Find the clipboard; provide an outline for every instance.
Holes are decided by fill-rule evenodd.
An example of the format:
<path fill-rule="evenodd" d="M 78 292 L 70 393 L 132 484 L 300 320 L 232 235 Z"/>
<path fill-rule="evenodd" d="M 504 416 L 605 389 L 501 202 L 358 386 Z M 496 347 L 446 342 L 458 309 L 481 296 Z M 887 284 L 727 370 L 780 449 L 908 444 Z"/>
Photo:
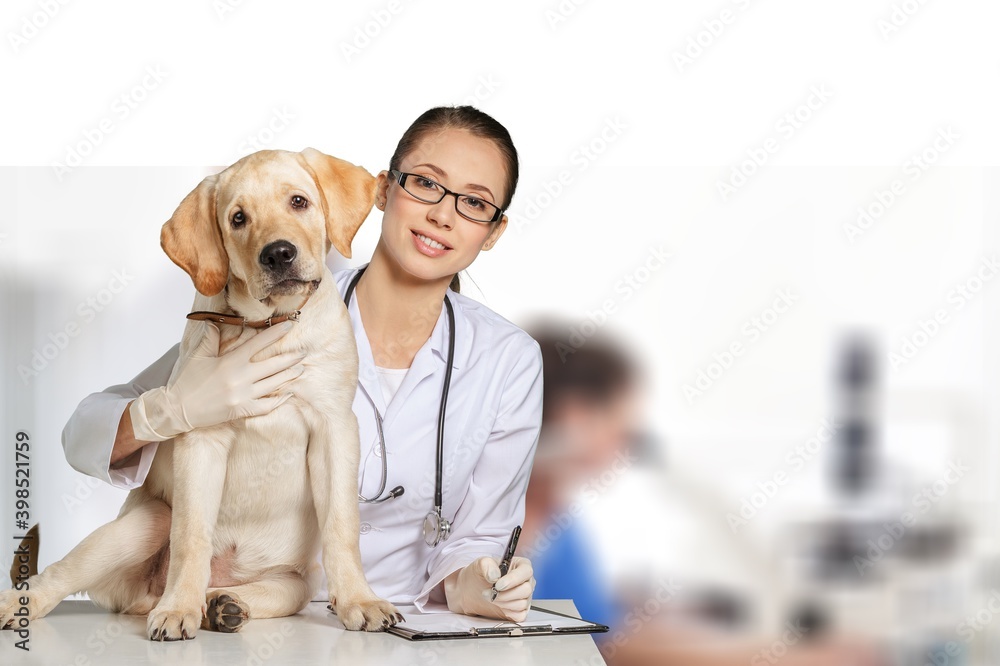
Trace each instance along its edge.
<path fill-rule="evenodd" d="M 387 629 L 388 633 L 413 641 L 491 638 L 500 637 L 557 636 L 590 633 L 603 633 L 610 630 L 607 626 L 531 605 L 527 619 L 520 623 L 448 613 L 418 613 L 414 607 L 402 608 L 397 606 L 406 620 Z"/>

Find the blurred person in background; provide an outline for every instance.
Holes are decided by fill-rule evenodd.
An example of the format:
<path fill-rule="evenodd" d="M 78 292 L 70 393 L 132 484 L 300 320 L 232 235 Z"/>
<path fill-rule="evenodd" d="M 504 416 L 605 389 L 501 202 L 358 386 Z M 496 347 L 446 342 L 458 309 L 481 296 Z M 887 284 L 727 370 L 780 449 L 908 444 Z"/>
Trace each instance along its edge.
<path fill-rule="evenodd" d="M 851 666 L 883 664 L 872 649 L 847 640 L 827 638 L 821 628 L 785 641 L 780 634 L 764 639 L 750 635 L 742 608 L 724 593 L 695 600 L 660 603 L 654 590 L 628 590 L 625 585 L 611 579 L 606 564 L 599 558 L 598 538 L 588 524 L 586 507 L 597 499 L 595 488 L 608 487 L 597 479 L 614 479 L 613 483 L 627 483 L 628 470 L 660 460 L 663 454 L 641 434 L 640 425 L 645 381 L 636 362 L 621 343 L 601 332 L 579 343 L 571 324 L 546 321 L 525 328 L 541 347 L 543 363 L 543 418 L 539 441 L 526 496 L 525 522 L 518 552 L 532 561 L 537 583 L 534 594 L 535 599 L 572 599 L 582 618 L 610 626 L 610 632 L 594 635 L 603 656 L 614 666 L 648 664 L 718 665 Z M 650 515 L 649 529 L 658 529 L 653 506 L 634 507 Z M 650 607 L 646 602 L 655 599 L 658 612 L 651 617 L 634 611 Z M 817 626 L 816 618 L 799 618 L 801 626 Z"/>
<path fill-rule="evenodd" d="M 590 339 L 578 349 L 568 343 L 569 335 L 550 325 L 530 332 L 542 348 L 543 376 L 543 417 L 539 443 L 527 491 L 525 522 L 521 543 L 526 552 L 531 552 L 536 576 L 535 598 L 572 598 L 582 618 L 610 626 L 620 620 L 621 610 L 593 547 L 599 535 L 591 534 L 573 502 L 588 480 L 609 469 L 620 475 L 630 464 L 630 443 L 639 414 L 639 379 L 631 360 L 614 344 L 602 339 Z"/>

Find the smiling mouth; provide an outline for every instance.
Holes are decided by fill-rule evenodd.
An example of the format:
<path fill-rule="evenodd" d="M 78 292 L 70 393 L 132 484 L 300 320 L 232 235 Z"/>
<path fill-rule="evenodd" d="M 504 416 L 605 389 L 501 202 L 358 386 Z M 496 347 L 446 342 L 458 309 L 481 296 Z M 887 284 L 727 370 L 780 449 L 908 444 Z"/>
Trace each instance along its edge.
<path fill-rule="evenodd" d="M 421 234 L 417 232 L 413 231 L 412 233 L 426 245 L 435 249 L 444 250 L 448 250 L 452 249 L 452 248 Z"/>

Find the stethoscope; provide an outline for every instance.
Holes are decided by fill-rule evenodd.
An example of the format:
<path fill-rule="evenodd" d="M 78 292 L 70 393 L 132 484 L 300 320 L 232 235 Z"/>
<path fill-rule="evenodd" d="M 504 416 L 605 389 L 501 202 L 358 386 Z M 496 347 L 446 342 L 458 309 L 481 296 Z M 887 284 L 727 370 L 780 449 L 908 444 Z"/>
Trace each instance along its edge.
<path fill-rule="evenodd" d="M 455 349 L 455 325 L 453 309 L 447 294 L 444 299 L 449 325 L 449 343 L 444 383 L 441 396 L 437 432 L 436 471 L 436 480 L 433 511 L 427 514 L 423 522 L 424 541 L 433 548 L 449 537 L 452 527 L 451 522 L 442 517 L 443 448 L 445 415 Z M 395 486 L 386 497 L 382 497 L 387 481 L 387 471 L 386 448 L 381 415 L 372 400 L 381 454 L 381 482 L 377 492 L 373 498 L 367 498 L 359 492 L 359 500 L 364 503 L 378 504 L 403 495 L 405 489 L 401 486 Z M 345 306 L 349 307 L 350 300 L 357 284 L 367 266 L 360 268 L 349 284 L 344 298 Z"/>

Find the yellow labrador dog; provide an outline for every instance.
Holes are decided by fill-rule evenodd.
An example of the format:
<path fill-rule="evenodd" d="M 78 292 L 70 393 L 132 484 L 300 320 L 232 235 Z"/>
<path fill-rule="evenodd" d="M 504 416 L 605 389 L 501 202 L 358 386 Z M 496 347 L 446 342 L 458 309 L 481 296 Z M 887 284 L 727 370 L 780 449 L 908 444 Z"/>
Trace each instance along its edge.
<path fill-rule="evenodd" d="M 311 599 L 319 571 L 314 562 L 320 545 L 332 603 L 343 624 L 350 630 L 381 630 L 402 619 L 393 606 L 375 596 L 363 573 L 360 559 L 357 478 L 360 454 L 357 421 L 351 409 L 357 386 L 357 350 L 348 314 L 324 260 L 332 245 L 349 258 L 351 240 L 373 205 L 376 181 L 366 170 L 309 148 L 301 152 L 260 151 L 205 179 L 180 205 L 162 230 L 161 244 L 170 258 L 189 273 L 197 289 L 194 309 L 242 317 L 255 325 L 300 311 L 294 329 L 253 360 L 288 352 L 304 353 L 304 372 L 288 386 L 295 396 L 270 413 L 192 431 L 160 445 L 144 485 L 130 492 L 117 519 L 87 537 L 63 559 L 28 581 L 30 593 L 11 590 L 0 594 L 0 626 L 9 626 L 27 594 L 30 618 L 43 617 L 67 595 L 84 590 L 101 606 L 121 613 L 148 614 L 147 629 L 151 640 L 192 639 L 199 628 L 236 632 L 248 619 L 286 616 L 302 610 Z M 220 353 L 264 329 L 221 323 Z M 206 321 L 188 322 L 175 374 L 206 333 Z"/>

